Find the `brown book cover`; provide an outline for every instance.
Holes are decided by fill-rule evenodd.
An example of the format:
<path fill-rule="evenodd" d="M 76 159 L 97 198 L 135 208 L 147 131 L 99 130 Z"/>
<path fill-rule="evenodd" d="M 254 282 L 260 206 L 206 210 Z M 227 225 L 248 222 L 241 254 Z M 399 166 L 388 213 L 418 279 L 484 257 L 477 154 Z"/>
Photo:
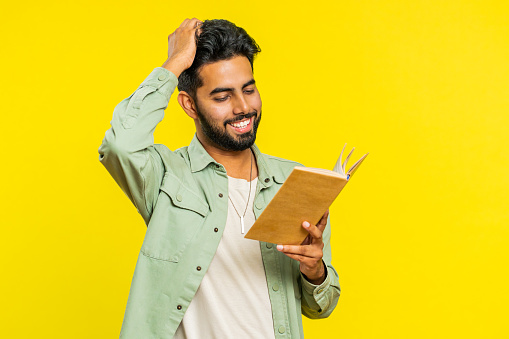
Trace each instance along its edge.
<path fill-rule="evenodd" d="M 244 238 L 263 241 L 276 244 L 300 245 L 309 233 L 302 226 L 303 221 L 307 221 L 315 225 L 321 218 L 336 198 L 367 155 L 365 155 L 358 161 L 345 173 L 345 166 L 352 153 L 353 149 L 341 165 L 344 148 L 333 171 L 322 169 L 303 167 L 299 166 L 295 167 L 280 189 L 254 224 Z"/>

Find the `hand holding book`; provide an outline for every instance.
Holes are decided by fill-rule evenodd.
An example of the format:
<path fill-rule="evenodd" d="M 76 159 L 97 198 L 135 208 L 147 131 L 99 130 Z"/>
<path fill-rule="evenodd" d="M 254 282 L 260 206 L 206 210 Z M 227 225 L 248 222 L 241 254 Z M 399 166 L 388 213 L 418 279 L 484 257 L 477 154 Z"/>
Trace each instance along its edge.
<path fill-rule="evenodd" d="M 277 244 L 300 245 L 309 234 L 301 225 L 306 221 L 312 224 L 316 225 L 367 156 L 366 154 L 346 171 L 346 165 L 351 156 L 353 148 L 343 163 L 342 158 L 346 146 L 345 144 L 333 171 L 323 169 L 309 168 L 299 166 L 295 167 L 280 189 L 246 235 L 245 238 L 263 241 Z"/>
<path fill-rule="evenodd" d="M 320 285 L 326 278 L 326 270 L 325 265 L 322 260 L 324 243 L 322 237 L 323 232 L 326 226 L 329 212 L 327 210 L 316 226 L 306 221 L 301 225 L 306 229 L 309 234 L 300 245 L 277 245 L 277 249 L 292 259 L 299 261 L 300 265 L 300 270 L 309 282 L 316 285 Z"/>

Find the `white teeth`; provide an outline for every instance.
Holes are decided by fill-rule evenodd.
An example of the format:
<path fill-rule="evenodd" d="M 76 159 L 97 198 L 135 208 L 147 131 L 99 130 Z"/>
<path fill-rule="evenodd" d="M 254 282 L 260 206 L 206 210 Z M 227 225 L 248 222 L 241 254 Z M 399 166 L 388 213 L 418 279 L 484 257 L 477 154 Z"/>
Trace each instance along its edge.
<path fill-rule="evenodd" d="M 242 128 L 246 126 L 250 123 L 250 120 L 246 120 L 238 123 L 232 123 L 230 124 L 236 128 Z"/>

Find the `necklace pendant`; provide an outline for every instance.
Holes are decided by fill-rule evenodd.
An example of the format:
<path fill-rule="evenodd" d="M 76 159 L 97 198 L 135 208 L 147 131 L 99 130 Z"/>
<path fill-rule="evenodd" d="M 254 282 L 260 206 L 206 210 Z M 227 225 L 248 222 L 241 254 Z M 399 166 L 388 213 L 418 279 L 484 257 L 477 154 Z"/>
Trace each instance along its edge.
<path fill-rule="evenodd" d="M 244 218 L 243 216 L 240 217 L 241 223 L 241 233 L 243 234 L 245 233 Z"/>

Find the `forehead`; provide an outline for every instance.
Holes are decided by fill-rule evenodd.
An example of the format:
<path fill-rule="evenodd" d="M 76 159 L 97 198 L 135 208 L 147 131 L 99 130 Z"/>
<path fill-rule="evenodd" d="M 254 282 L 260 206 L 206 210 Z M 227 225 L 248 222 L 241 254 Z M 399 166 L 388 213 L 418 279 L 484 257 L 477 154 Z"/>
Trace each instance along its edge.
<path fill-rule="evenodd" d="M 252 79 L 254 78 L 249 60 L 243 56 L 237 56 L 227 60 L 222 60 L 202 66 L 199 72 L 199 75 L 202 81 L 203 85 L 197 89 L 198 92 L 202 91 L 208 93 L 215 88 L 220 87 L 228 87 L 235 88 L 241 86 Z"/>

